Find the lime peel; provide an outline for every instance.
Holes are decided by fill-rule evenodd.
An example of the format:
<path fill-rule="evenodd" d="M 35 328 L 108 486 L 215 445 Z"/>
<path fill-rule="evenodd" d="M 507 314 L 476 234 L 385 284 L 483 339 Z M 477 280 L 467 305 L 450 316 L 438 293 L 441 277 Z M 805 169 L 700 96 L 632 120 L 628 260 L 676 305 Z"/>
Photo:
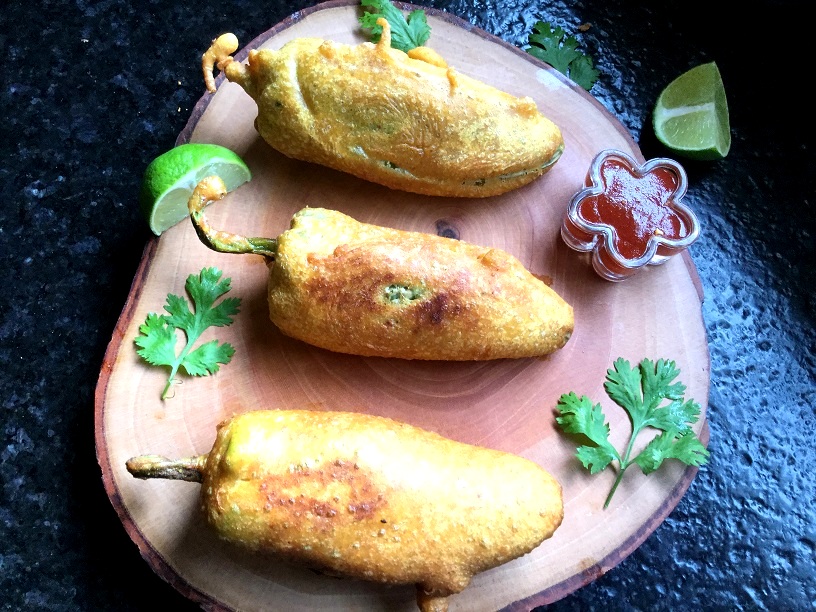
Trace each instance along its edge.
<path fill-rule="evenodd" d="M 656 103 L 653 115 L 653 129 L 658 140 L 676 154 L 695 160 L 716 160 L 724 158 L 730 150 L 731 140 L 728 106 L 722 78 L 714 61 L 691 68 L 669 83 L 661 93 Z"/>

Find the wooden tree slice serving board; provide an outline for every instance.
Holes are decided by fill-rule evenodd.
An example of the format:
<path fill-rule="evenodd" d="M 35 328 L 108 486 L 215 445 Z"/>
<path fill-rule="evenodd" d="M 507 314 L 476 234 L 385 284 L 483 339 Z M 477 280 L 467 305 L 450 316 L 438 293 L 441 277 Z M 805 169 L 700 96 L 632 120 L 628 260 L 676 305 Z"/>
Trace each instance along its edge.
<path fill-rule="evenodd" d="M 635 469 L 628 471 L 608 510 L 602 507 L 615 476 L 612 469 L 591 477 L 575 458 L 576 442 L 556 429 L 555 408 L 560 394 L 572 391 L 602 403 L 611 425 L 613 444 L 622 449 L 631 430 L 626 414 L 606 398 L 603 387 L 606 370 L 619 355 L 634 364 L 645 357 L 674 359 L 681 370 L 680 379 L 704 409 L 695 431 L 706 441 L 705 411 L 709 386 L 709 358 L 701 310 L 702 293 L 693 263 L 685 254 L 619 283 L 605 282 L 593 272 L 587 256 L 569 250 L 560 239 L 559 227 L 571 195 L 580 188 L 591 159 L 602 149 L 617 148 L 642 161 L 642 155 L 624 127 L 586 92 L 524 52 L 448 14 L 427 9 L 433 33 L 429 42 L 457 70 L 516 95 L 529 95 L 563 131 L 567 150 L 549 174 L 514 192 L 488 199 L 433 198 L 397 192 L 318 166 L 289 159 L 267 146 L 254 131 L 255 104 L 238 86 L 219 80 L 218 93 L 203 97 L 179 141 L 219 143 L 241 154 L 253 172 L 252 180 L 207 210 L 214 227 L 245 235 L 275 237 L 287 228 L 292 214 L 306 206 L 334 208 L 363 221 L 403 229 L 440 233 L 511 252 L 575 307 L 575 334 L 563 349 L 547 358 L 482 362 L 418 362 L 334 354 L 285 337 L 268 320 L 266 297 L 267 270 L 261 256 L 218 254 L 201 245 L 190 223 L 179 224 L 148 244 L 105 358 L 96 394 L 96 442 L 105 488 L 127 531 L 155 572 L 185 595 L 209 609 L 263 610 L 416 610 L 415 589 L 328 578 L 274 559 L 254 557 L 219 541 L 206 527 L 198 513 L 199 484 L 135 479 L 125 469 L 126 459 L 149 452 L 175 458 L 204 454 L 212 447 L 217 423 L 232 415 L 254 409 L 303 408 L 365 412 L 394 418 L 461 441 L 507 451 L 532 459 L 556 476 L 564 487 L 565 519 L 553 537 L 526 556 L 475 577 L 469 588 L 451 598 L 451 610 L 527 609 L 557 600 L 611 569 L 645 540 L 677 504 L 697 472 L 672 461 L 647 478 Z M 132 343 L 148 313 L 161 312 L 168 292 L 183 295 L 185 278 L 207 266 L 219 267 L 233 281 L 231 295 L 242 299 L 241 311 L 232 326 L 208 331 L 203 338 L 231 342 L 237 353 L 215 376 L 183 379 L 170 400 L 159 400 L 168 371 L 143 363 Z M 363 41 L 356 2 L 328 2 L 296 14 L 246 46 L 237 57 L 244 59 L 249 48 L 278 48 L 295 37 L 314 36 L 355 44 Z"/>

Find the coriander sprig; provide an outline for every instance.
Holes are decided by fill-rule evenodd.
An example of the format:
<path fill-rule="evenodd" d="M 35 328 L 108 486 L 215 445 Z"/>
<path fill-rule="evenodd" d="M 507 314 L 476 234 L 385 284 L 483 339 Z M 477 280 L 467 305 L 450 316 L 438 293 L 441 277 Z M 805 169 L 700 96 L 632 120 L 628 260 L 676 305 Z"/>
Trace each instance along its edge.
<path fill-rule="evenodd" d="M 358 18 L 362 28 L 371 30 L 371 41 L 375 43 L 379 41 L 382 33 L 382 27 L 376 24 L 377 19 L 381 17 L 387 20 L 391 29 L 391 47 L 407 52 L 417 47 L 423 46 L 430 36 L 431 29 L 427 22 L 426 16 L 423 10 L 417 9 L 410 12 L 407 17 L 388 0 L 361 0 L 361 6 L 373 8 L 376 12 L 372 13 L 367 11 Z"/>
<path fill-rule="evenodd" d="M 611 399 L 628 413 L 632 424 L 632 433 L 622 457 L 608 439 L 610 430 L 600 404 L 595 404 L 586 396 L 579 397 L 573 392 L 562 395 L 558 402 L 559 416 L 555 419 L 566 433 L 585 435 L 591 443 L 578 447 L 576 454 L 580 462 L 593 474 L 600 472 L 614 461 L 618 463 L 617 476 L 604 504 L 604 509 L 608 506 L 626 471 L 632 464 L 637 464 L 644 474 L 648 475 L 658 469 L 665 459 L 676 459 L 688 465 L 701 466 L 707 462 L 709 452 L 689 427 L 699 419 L 700 407 L 695 401 L 684 399 L 685 385 L 674 381 L 680 373 L 674 361 L 660 359 L 655 362 L 645 358 L 635 369 L 624 359 L 618 358 L 607 373 L 604 389 Z M 660 434 L 653 438 L 637 456 L 631 457 L 635 442 L 642 431 L 649 427 L 660 430 Z"/>
<path fill-rule="evenodd" d="M 590 90 L 599 77 L 599 71 L 594 68 L 591 57 L 578 50 L 578 40 L 573 36 L 567 36 L 565 30 L 559 26 L 554 29 L 550 24 L 544 21 L 537 21 L 533 27 L 533 31 L 528 38 L 529 45 L 524 50 L 535 57 L 549 64 L 554 68 L 588 91 Z"/>
<path fill-rule="evenodd" d="M 203 344 L 194 349 L 194 344 L 207 328 L 229 326 L 233 321 L 232 317 L 239 312 L 240 298 L 226 298 L 217 304 L 216 300 L 231 289 L 231 278 L 221 280 L 222 272 L 216 268 L 203 268 L 198 275 L 191 274 L 186 281 L 185 288 L 194 305 L 194 311 L 190 310 L 187 301 L 182 297 L 169 293 L 164 307 L 168 315 L 150 313 L 139 329 L 140 335 L 135 338 L 138 354 L 151 365 L 170 366 L 170 374 L 161 396 L 164 401 L 180 368 L 192 376 L 202 376 L 217 372 L 220 364 L 228 364 L 236 350 L 228 343 L 219 344 L 216 339 Z M 183 331 L 187 341 L 180 353 L 176 354 L 177 330 Z"/>

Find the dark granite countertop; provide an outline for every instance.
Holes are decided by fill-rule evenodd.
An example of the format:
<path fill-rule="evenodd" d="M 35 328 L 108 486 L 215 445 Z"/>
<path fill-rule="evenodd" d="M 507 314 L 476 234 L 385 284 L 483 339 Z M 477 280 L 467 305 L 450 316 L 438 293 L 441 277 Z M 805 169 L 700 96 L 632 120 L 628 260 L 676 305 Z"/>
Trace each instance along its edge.
<path fill-rule="evenodd" d="M 101 362 L 149 235 L 135 203 L 142 172 L 151 159 L 173 145 L 203 89 L 198 65 L 202 47 L 223 30 L 249 41 L 304 5 L 276 0 L 184 3 L 161 0 L 46 0 L 38 3 L 7 2 L 0 14 L 0 49 L 3 57 L 0 189 L 0 369 L 0 606 L 5 610 L 149 610 L 165 604 L 176 610 L 197 608 L 152 572 L 122 527 L 104 491 L 94 449 L 94 393 Z M 651 134 L 650 113 L 658 93 L 674 76 L 699 63 L 715 60 L 723 76 L 730 104 L 733 146 L 725 161 L 688 163 L 689 199 L 702 220 L 703 237 L 690 249 L 705 291 L 703 313 L 710 344 L 712 378 L 708 410 L 711 458 L 674 511 L 637 550 L 607 574 L 550 607 L 554 609 L 673 610 L 709 609 L 812 610 L 816 605 L 816 478 L 816 408 L 814 311 L 816 211 L 811 111 L 804 88 L 810 80 L 803 3 L 764 0 L 737 14 L 712 15 L 709 2 L 669 0 L 650 4 L 586 0 L 539 3 L 522 0 L 437 1 L 428 4 L 459 16 L 515 45 L 523 45 L 535 19 L 545 19 L 574 33 L 582 23 L 592 26 L 578 37 L 602 73 L 591 93 L 630 130 L 647 158 L 667 155 Z"/>

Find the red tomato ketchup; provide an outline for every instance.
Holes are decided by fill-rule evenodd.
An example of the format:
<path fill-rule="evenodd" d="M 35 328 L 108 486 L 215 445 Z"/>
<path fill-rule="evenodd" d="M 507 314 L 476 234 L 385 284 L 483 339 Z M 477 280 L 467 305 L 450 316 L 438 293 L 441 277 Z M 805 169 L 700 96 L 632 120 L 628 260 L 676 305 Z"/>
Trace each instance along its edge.
<path fill-rule="evenodd" d="M 561 235 L 566 244 L 577 251 L 592 252 L 592 266 L 600 276 L 610 281 L 620 281 L 634 274 L 646 265 L 658 265 L 666 262 L 668 258 L 690 246 L 699 237 L 699 223 L 693 212 L 680 201 L 688 189 L 685 170 L 675 161 L 663 158 L 653 159 L 641 166 L 621 151 L 604 150 L 595 157 L 586 176 L 584 188 L 572 198 L 561 228 Z"/>

